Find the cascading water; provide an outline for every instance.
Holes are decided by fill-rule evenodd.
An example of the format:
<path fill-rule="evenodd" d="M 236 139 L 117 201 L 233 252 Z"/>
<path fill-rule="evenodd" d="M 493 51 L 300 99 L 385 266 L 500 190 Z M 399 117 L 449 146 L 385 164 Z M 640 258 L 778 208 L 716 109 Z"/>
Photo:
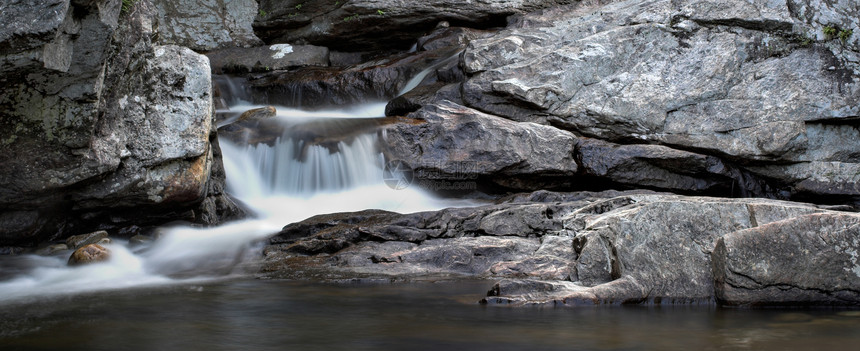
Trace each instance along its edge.
<path fill-rule="evenodd" d="M 150 247 L 133 249 L 121 241 L 107 245 L 112 254 L 108 262 L 68 268 L 65 257 L 23 256 L 17 259 L 18 274 L 0 283 L 0 302 L 21 301 L 45 296 L 134 287 L 196 282 L 229 276 L 242 261 L 254 242 L 278 232 L 283 226 L 318 214 L 373 209 L 381 209 L 405 213 L 471 204 L 436 199 L 416 188 L 394 189 L 383 183 L 383 155 L 379 150 L 377 133 L 371 128 L 384 113 L 385 103 L 369 103 L 347 109 L 307 111 L 277 106 L 277 115 L 267 122 L 269 126 L 279 130 L 281 134 L 270 140 L 251 142 L 247 140 L 221 141 L 229 193 L 241 201 L 254 212 L 255 218 L 210 228 L 176 227 L 163 229 L 163 233 Z M 241 97 L 241 87 L 236 85 L 221 88 L 233 91 L 230 110 L 239 112 L 258 107 L 249 105 Z M 415 78 L 419 83 L 426 72 Z"/>

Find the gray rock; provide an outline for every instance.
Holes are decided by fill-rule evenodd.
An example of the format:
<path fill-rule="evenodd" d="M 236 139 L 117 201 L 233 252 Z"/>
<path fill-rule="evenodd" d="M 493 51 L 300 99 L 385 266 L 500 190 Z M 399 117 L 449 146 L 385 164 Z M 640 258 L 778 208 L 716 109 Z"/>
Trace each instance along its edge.
<path fill-rule="evenodd" d="M 209 139 L 213 124 L 213 110 L 211 96 L 211 79 L 206 58 L 188 49 L 175 46 L 157 46 L 152 48 L 151 56 L 135 74 L 136 79 L 130 79 L 113 88 L 117 101 L 108 108 L 118 117 L 113 128 L 114 137 L 124 142 L 117 156 L 122 157 L 122 166 L 103 181 L 83 188 L 76 197 L 77 205 L 83 207 L 95 207 L 107 201 L 118 207 L 139 205 L 200 202 L 206 194 L 206 184 L 209 178 L 213 157 Z"/>
<path fill-rule="evenodd" d="M 254 23 L 255 32 L 268 43 L 295 43 L 300 41 L 344 51 L 367 51 L 396 48 L 404 49 L 410 47 L 418 37 L 433 29 L 441 21 L 468 24 L 479 27 L 504 26 L 506 17 L 510 15 L 573 2 L 568 0 L 527 0 L 505 1 L 497 0 L 474 2 L 443 0 L 421 1 L 377 0 L 325 1 L 304 1 L 296 0 L 284 1 L 262 0 L 260 4 L 260 12 Z M 386 40 L 378 40 L 382 36 Z"/>
<path fill-rule="evenodd" d="M 385 58 L 379 58 L 346 67 L 318 67 L 312 66 L 292 71 L 279 71 L 250 76 L 248 83 L 248 89 L 256 103 L 307 107 L 334 106 L 375 101 L 386 101 L 398 95 L 411 78 L 426 68 L 441 60 L 449 58 L 457 53 L 459 48 L 455 47 L 431 51 L 399 54 Z"/>
<path fill-rule="evenodd" d="M 458 47 L 467 45 L 472 40 L 490 35 L 494 32 L 491 31 L 460 27 L 443 27 L 437 29 L 425 36 L 418 38 L 416 48 L 419 50 L 436 50 L 448 47 L 456 46 Z"/>
<path fill-rule="evenodd" d="M 53 244 L 38 250 L 36 252 L 37 255 L 48 256 L 56 254 L 62 252 L 70 250 L 69 246 L 65 244 Z"/>
<path fill-rule="evenodd" d="M 504 31 L 493 38 L 473 41 L 464 57 L 467 71 L 481 74 L 465 86 L 467 102 L 487 111 L 493 111 L 492 102 L 482 103 L 479 93 L 502 97 L 513 103 L 525 104 L 556 119 L 558 123 L 586 134 L 606 139 L 630 137 L 689 147 L 704 148 L 713 153 L 763 160 L 799 160 L 805 158 L 806 144 L 813 135 L 801 122 L 812 123 L 856 116 L 857 76 L 846 66 L 847 80 L 828 70 L 834 57 L 828 50 L 818 51 L 795 45 L 779 33 L 753 29 L 773 27 L 790 28 L 793 24 L 787 7 L 773 8 L 761 1 L 730 9 L 731 15 L 691 5 L 698 12 L 704 11 L 707 18 L 672 9 L 669 1 L 643 2 L 626 1 L 600 8 L 600 15 L 577 17 L 578 13 L 557 20 L 555 28 L 533 28 Z M 702 24 L 691 31 L 651 19 L 664 18 L 686 19 Z M 768 11 L 773 12 L 776 19 L 755 17 Z M 521 119 L 510 111 L 497 111 L 500 115 Z M 830 88 L 835 84 L 842 84 L 844 88 L 834 92 Z M 731 27 L 734 18 L 749 18 Z M 551 50 L 530 50 L 541 45 Z M 824 151 L 837 153 L 843 146 Z M 590 60 L 601 63 L 593 66 L 586 63 Z M 636 64 L 646 59 L 649 65 Z M 726 23 L 708 27 L 712 23 Z"/>
<path fill-rule="evenodd" d="M 481 177 L 502 186 L 518 189 L 528 189 L 548 185 L 555 185 L 569 180 L 577 171 L 577 165 L 573 158 L 574 147 L 576 139 L 572 134 L 550 127 L 529 123 L 520 123 L 485 114 L 478 111 L 449 102 L 425 107 L 410 116 L 416 120 L 412 123 L 398 123 L 386 128 L 386 153 L 390 159 L 407 160 L 415 173 L 415 177 L 421 180 L 472 181 Z"/>
<path fill-rule="evenodd" d="M 797 217 L 727 234 L 719 239 L 712 254 L 713 272 L 715 278 L 716 298 L 724 305 L 857 305 L 860 301 L 860 216 L 846 213 L 822 213 Z"/>
<path fill-rule="evenodd" d="M 860 61 L 857 53 L 860 49 L 860 19 L 856 15 L 860 10 L 860 4 L 849 1 L 795 0 L 788 0 L 787 5 L 794 10 L 794 15 L 797 19 L 811 25 L 806 35 L 817 40 L 825 41 L 838 39 L 844 44 L 852 49 L 842 51 L 843 56 L 847 59 L 854 62 Z M 836 33 L 835 37 L 825 32 L 825 27 L 832 28 Z"/>
<path fill-rule="evenodd" d="M 402 215 L 390 212 L 370 211 L 319 216 L 288 226 L 270 241 L 263 270 L 267 275 L 309 278 L 304 274 L 326 278 L 452 276 L 502 279 L 484 301 L 488 303 L 581 305 L 586 304 L 698 304 L 791 305 L 802 304 L 855 305 L 860 303 L 856 262 L 858 215 L 825 210 L 809 204 L 760 199 L 727 199 L 646 193 L 595 193 L 549 194 L 542 192 L 510 199 L 499 204 Z M 529 198 L 542 198 L 551 202 L 517 202 Z M 304 265 L 302 272 L 284 269 Z"/>
<path fill-rule="evenodd" d="M 208 197 L 222 196 L 223 179 L 211 176 L 219 172 L 213 124 L 210 69 L 206 58 L 185 48 L 152 45 L 155 10 L 149 1 L 135 2 L 132 10 L 120 16 L 120 0 L 65 3 L 63 18 L 50 37 L 40 34 L 48 29 L 15 25 L 10 28 L 31 28 L 32 33 L 17 33 L 14 38 L 29 38 L 19 47 L 3 47 L 10 54 L 0 55 L 4 73 L 0 91 L 0 103 L 5 106 L 0 119 L 0 128 L 11 132 L 0 141 L 6 152 L 0 154 L 0 220 L 5 224 L 0 230 L 0 243 L 29 243 L 98 229 L 162 223 L 180 218 L 204 222 L 213 221 L 217 211 L 228 212 L 232 202 L 223 197 L 220 206 L 214 198 L 206 205 L 197 206 Z M 30 12 L 55 11 L 56 3 L 39 2 L 48 8 L 26 8 Z M 10 12 L 24 4 L 8 3 Z M 45 38 L 41 45 L 34 38 Z"/>
<path fill-rule="evenodd" d="M 583 207 L 564 218 L 566 229 L 576 233 L 573 239 L 576 273 L 573 284 L 566 282 L 550 282 L 553 288 L 545 293 L 507 293 L 503 287 L 487 301 L 509 303 L 555 303 L 571 305 L 588 304 L 647 303 L 668 304 L 711 303 L 715 300 L 714 290 L 715 278 L 711 268 L 711 255 L 720 238 L 742 229 L 761 228 L 768 223 L 795 218 L 824 211 L 809 205 L 758 199 L 727 199 L 650 195 L 632 196 L 617 198 Z M 788 304 L 795 302 L 787 292 L 774 298 Z M 813 283 L 821 289 L 827 289 L 829 283 Z M 843 300 L 843 305 L 856 303 L 856 298 Z M 790 250 L 804 250 L 803 246 L 794 245 Z M 814 267 L 807 262 L 798 264 Z"/>
<path fill-rule="evenodd" d="M 133 246 L 137 246 L 150 244 L 154 242 L 154 240 L 152 237 L 145 235 L 138 234 L 129 238 L 129 245 Z"/>
<path fill-rule="evenodd" d="M 304 45 L 276 44 L 274 45 L 251 48 L 232 48 L 208 52 L 206 55 L 209 59 L 213 74 L 237 74 L 255 72 L 263 72 L 294 69 L 307 66 L 329 66 L 329 52 L 328 48 L 316 46 Z"/>
<path fill-rule="evenodd" d="M 385 116 L 405 116 L 420 109 L 422 107 L 429 104 L 445 100 L 449 100 L 456 103 L 463 103 L 459 97 L 459 85 L 455 84 L 436 83 L 428 85 L 420 85 L 412 90 L 389 101 L 385 109 Z"/>
<path fill-rule="evenodd" d="M 727 196 L 778 196 L 768 185 L 766 181 L 755 177 L 749 172 L 735 165 L 725 162 L 719 158 L 675 149 L 661 145 L 639 144 L 620 145 L 592 138 L 582 138 L 578 141 L 576 154 L 584 175 L 600 178 L 624 185 L 674 191 Z"/>
<path fill-rule="evenodd" d="M 316 216 L 287 226 L 277 235 L 270 239 L 270 244 L 264 251 L 266 258 L 262 271 L 269 275 L 307 278 L 307 274 L 331 277 L 378 276 L 407 277 L 433 275 L 524 277 L 551 279 L 568 279 L 574 275 L 572 237 L 558 233 L 563 227 L 562 218 L 580 207 L 617 194 L 617 192 L 599 193 L 554 194 L 576 200 L 564 203 L 509 202 L 473 208 L 453 208 L 435 212 L 424 212 L 404 215 L 390 212 L 371 210 L 353 213 L 342 213 Z M 292 270 L 299 265 L 303 266 L 299 273 Z"/>
<path fill-rule="evenodd" d="M 100 244 L 101 239 L 107 239 L 109 234 L 105 231 L 97 231 L 95 232 L 77 235 L 72 236 L 66 239 L 65 243 L 69 248 L 76 249 L 91 244 Z"/>
<path fill-rule="evenodd" d="M 818 37 L 800 38 L 826 23 L 850 30 L 856 22 L 856 4 L 793 0 L 790 4 L 762 0 L 742 2 L 699 1 L 691 2 L 655 1 L 623 1 L 600 7 L 578 6 L 571 9 L 524 16 L 515 25 L 490 37 L 471 41 L 463 57 L 462 66 L 472 77 L 462 85 L 464 105 L 509 119 L 550 124 L 579 134 L 621 144 L 640 143 L 658 144 L 756 168 L 760 178 L 771 177 L 769 196 L 804 198 L 840 193 L 856 204 L 859 193 L 850 187 L 853 166 L 828 167 L 829 180 L 815 174 L 814 167 L 830 163 L 857 165 L 860 145 L 843 141 L 859 139 L 856 123 L 860 110 L 860 72 L 854 35 L 843 41 Z M 627 179 L 624 183 L 654 183 L 654 179 Z M 692 161 L 683 167 L 700 168 L 701 162 Z M 625 164 L 642 164 L 641 160 L 618 160 Z M 804 174 L 817 180 L 804 184 Z M 678 190 L 678 184 L 669 184 L 664 188 Z"/>
<path fill-rule="evenodd" d="M 160 43 L 178 45 L 201 51 L 205 51 L 229 47 L 249 47 L 262 45 L 262 41 L 256 37 L 252 28 L 253 20 L 258 13 L 257 2 L 252 0 L 152 0 L 158 11 L 158 34 Z"/>

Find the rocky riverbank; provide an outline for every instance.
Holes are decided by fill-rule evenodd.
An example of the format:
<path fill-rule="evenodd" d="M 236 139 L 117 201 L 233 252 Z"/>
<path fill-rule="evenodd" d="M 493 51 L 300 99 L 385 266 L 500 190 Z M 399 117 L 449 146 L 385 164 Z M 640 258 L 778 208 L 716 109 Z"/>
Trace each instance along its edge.
<path fill-rule="evenodd" d="M 502 199 L 491 205 L 412 214 L 373 211 L 322 215 L 287 225 L 266 246 L 264 275 L 296 278 L 447 275 L 501 279 L 485 301 L 516 304 L 691 303 L 715 301 L 727 305 L 813 304 L 852 305 L 860 304 L 857 210 L 860 206 L 860 7 L 855 2 L 810 0 L 744 1 L 699 0 L 410 2 L 388 0 L 312 1 L 94 1 L 40 0 L 33 6 L 4 2 L 0 15 L 8 25 L 0 31 L 0 107 L 3 152 L 0 162 L 0 246 L 37 245 L 99 230 L 125 238 L 174 220 L 208 226 L 241 217 L 243 212 L 226 193 L 215 114 L 234 93 L 256 104 L 318 108 L 388 100 L 385 121 L 362 122 L 362 128 L 376 128 L 385 158 L 406 161 L 419 185 L 445 195 Z M 231 74 L 243 82 L 241 92 L 214 88 L 212 74 Z M 247 123 L 221 130 L 222 135 L 263 124 Z M 334 140 L 313 129 L 306 141 Z"/>
<path fill-rule="evenodd" d="M 425 276 L 501 278 L 484 302 L 511 304 L 681 304 L 718 302 L 727 305 L 856 305 L 860 300 L 860 265 L 856 253 L 860 246 L 857 234 L 860 215 L 827 210 L 814 205 L 763 199 L 730 199 L 682 196 L 647 192 L 623 193 L 613 191 L 598 193 L 562 193 L 540 192 L 515 197 L 494 205 L 401 215 L 389 212 L 371 211 L 319 216 L 286 226 L 266 247 L 264 273 L 275 277 L 337 279 L 363 277 L 406 279 Z"/>

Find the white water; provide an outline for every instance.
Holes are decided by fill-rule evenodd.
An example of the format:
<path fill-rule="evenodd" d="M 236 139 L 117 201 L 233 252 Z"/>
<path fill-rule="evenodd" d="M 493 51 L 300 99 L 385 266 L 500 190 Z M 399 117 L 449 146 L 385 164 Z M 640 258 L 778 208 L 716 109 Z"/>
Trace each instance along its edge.
<path fill-rule="evenodd" d="M 384 184 L 382 167 L 384 160 L 376 145 L 378 141 L 375 133 L 356 136 L 337 143 L 336 150 L 283 136 L 271 145 L 262 144 L 241 146 L 221 140 L 229 192 L 249 207 L 255 213 L 255 218 L 211 228 L 170 227 L 150 248 L 135 254 L 122 244 L 106 245 L 112 253 L 111 259 L 102 263 L 73 267 L 66 266 L 64 257 L 26 257 L 34 267 L 22 275 L 0 283 L 0 303 L 30 298 L 135 287 L 194 282 L 220 278 L 230 274 L 255 242 L 277 233 L 283 226 L 318 214 L 376 209 L 407 213 L 470 204 L 436 199 L 413 187 L 395 191 Z M 287 124 L 324 118 L 380 117 L 385 104 L 369 104 L 349 109 L 322 111 L 303 111 L 279 107 L 276 120 Z M 237 111 L 257 106 L 236 106 Z"/>
<path fill-rule="evenodd" d="M 428 67 L 423 70 L 410 79 L 403 88 L 399 91 L 398 96 L 404 95 L 415 88 L 433 71 L 458 58 L 459 52 L 447 58 L 440 60 Z"/>

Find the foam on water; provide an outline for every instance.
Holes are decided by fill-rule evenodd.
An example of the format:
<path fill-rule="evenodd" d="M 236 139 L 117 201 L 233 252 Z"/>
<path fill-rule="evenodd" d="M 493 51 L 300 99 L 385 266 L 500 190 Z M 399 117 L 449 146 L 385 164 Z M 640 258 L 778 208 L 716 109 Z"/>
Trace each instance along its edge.
<path fill-rule="evenodd" d="M 319 214 L 377 209 L 406 213 L 431 210 L 454 206 L 470 206 L 470 202 L 437 199 L 414 187 L 398 190 L 387 187 L 383 181 L 384 157 L 378 149 L 378 135 L 373 131 L 323 146 L 292 138 L 286 133 L 272 144 L 239 145 L 221 139 L 228 192 L 240 200 L 254 212 L 254 218 L 209 228 L 176 227 L 164 229 L 164 233 L 147 249 L 135 254 L 124 245 L 114 244 L 107 246 L 112 254 L 107 262 L 75 267 L 67 267 L 65 259 L 33 256 L 29 258 L 35 267 L 22 275 L 0 283 L 0 303 L 47 296 L 136 287 L 193 282 L 231 275 L 231 269 L 239 264 L 252 244 L 276 233 L 285 225 Z M 384 104 L 374 103 L 345 109 L 322 111 L 306 111 L 278 108 L 279 123 L 293 124 L 324 119 L 381 117 Z M 254 106 L 235 106 L 236 111 Z"/>

